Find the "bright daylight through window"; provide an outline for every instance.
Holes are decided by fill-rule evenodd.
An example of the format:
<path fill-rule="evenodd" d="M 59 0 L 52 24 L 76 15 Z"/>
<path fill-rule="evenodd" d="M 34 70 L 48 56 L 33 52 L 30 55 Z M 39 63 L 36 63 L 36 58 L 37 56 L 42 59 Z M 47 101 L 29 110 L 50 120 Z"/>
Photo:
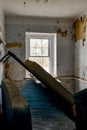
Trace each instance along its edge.
<path fill-rule="evenodd" d="M 56 34 L 44 33 L 37 33 L 27 32 L 26 35 L 26 59 L 28 59 L 36 62 L 41 66 L 48 72 L 54 76 L 56 76 Z M 26 70 L 26 78 L 30 77 L 29 76 L 28 72 Z"/>

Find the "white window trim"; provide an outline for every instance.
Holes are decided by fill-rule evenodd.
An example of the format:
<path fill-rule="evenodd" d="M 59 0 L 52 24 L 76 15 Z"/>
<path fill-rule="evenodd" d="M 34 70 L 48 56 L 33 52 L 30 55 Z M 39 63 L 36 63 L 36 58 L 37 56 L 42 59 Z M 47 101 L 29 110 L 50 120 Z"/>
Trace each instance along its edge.
<path fill-rule="evenodd" d="M 50 61 L 51 61 L 53 62 L 49 62 L 52 63 L 48 65 L 50 65 L 49 68 L 50 73 L 54 76 L 53 72 L 54 73 L 55 70 L 55 76 L 57 76 L 57 39 L 55 40 L 55 47 L 54 46 L 51 42 L 52 42 L 53 39 L 50 38 L 55 37 L 57 38 L 57 35 L 56 33 L 40 33 L 30 32 L 26 32 L 25 36 L 26 34 L 26 40 L 25 38 L 26 42 L 25 53 L 25 58 L 28 59 L 29 57 L 29 52 L 28 54 L 29 50 L 29 48 L 28 50 L 29 46 L 28 42 L 29 38 L 36 38 L 36 37 L 41 39 L 42 38 L 48 39 L 49 37 L 50 42 L 52 45 L 49 46 L 49 48 L 50 52 L 49 50 L 50 56 Z M 52 48 L 56 48 L 54 52 L 54 49 Z M 55 61 L 52 60 L 54 60 L 55 57 Z"/>

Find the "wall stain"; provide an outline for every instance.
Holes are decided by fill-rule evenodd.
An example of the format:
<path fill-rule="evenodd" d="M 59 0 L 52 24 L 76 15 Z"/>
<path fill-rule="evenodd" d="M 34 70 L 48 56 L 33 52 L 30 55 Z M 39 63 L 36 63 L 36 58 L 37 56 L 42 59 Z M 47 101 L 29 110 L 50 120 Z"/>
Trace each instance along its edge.
<path fill-rule="evenodd" d="M 85 15 L 79 19 L 76 19 L 73 25 L 75 31 L 74 38 L 75 41 L 80 40 L 82 39 L 84 42 L 85 38 L 86 27 L 86 23 L 87 19 Z"/>
<path fill-rule="evenodd" d="M 2 32 L 2 29 L 0 25 L 0 32 Z"/>
<path fill-rule="evenodd" d="M 29 27 L 27 30 L 30 31 Z"/>
<path fill-rule="evenodd" d="M 3 74 L 5 78 L 8 78 L 8 70 L 10 66 L 11 65 L 7 62 L 9 61 L 7 61 L 3 63 L 3 67 L 4 65 L 3 70 Z"/>
<path fill-rule="evenodd" d="M 57 19 L 57 24 L 59 24 L 59 21 Z"/>
<path fill-rule="evenodd" d="M 26 3 L 27 2 L 24 2 L 24 6 Z"/>
<path fill-rule="evenodd" d="M 18 47 L 18 48 L 22 47 L 22 43 L 20 42 L 10 42 L 12 43 L 7 43 L 6 46 L 8 48 Z"/>
<path fill-rule="evenodd" d="M 2 39 L 0 37 L 0 44 L 3 43 Z"/>
<path fill-rule="evenodd" d="M 18 33 L 18 37 L 22 36 L 20 35 L 22 34 Z"/>
<path fill-rule="evenodd" d="M 67 35 L 67 30 L 63 31 L 59 28 L 57 29 L 57 33 L 60 33 L 62 37 L 66 37 Z"/>
<path fill-rule="evenodd" d="M 43 1 L 46 3 L 49 1 L 47 0 Z"/>

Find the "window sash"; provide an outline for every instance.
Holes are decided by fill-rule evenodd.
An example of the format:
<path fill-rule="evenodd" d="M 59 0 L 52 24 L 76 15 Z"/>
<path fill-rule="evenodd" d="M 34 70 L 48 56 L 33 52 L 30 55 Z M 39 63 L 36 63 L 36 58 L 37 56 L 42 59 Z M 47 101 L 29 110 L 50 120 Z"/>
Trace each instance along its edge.
<path fill-rule="evenodd" d="M 50 57 L 50 44 L 49 44 L 49 38 L 29 38 L 29 57 Z M 48 40 L 48 44 L 46 48 L 45 46 L 43 47 L 43 45 L 34 47 L 31 46 L 32 43 L 31 42 L 32 39 L 36 39 L 36 40 L 39 40 L 40 39 L 40 40 Z M 38 54 L 37 52 L 36 55 L 34 54 L 34 55 L 31 55 L 31 49 L 35 49 L 36 48 L 36 49 L 39 49 L 41 51 L 41 55 Z M 43 55 L 44 54 L 43 51 L 45 48 L 47 49 L 47 55 Z M 38 43 L 37 44 L 38 45 Z M 39 45 L 40 45 L 41 43 Z M 37 51 L 38 52 L 38 51 Z"/>

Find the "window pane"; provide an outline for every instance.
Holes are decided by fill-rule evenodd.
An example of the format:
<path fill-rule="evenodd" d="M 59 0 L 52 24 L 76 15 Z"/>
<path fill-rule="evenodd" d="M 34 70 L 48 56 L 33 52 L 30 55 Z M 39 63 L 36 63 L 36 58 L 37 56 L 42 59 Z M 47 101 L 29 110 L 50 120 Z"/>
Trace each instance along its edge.
<path fill-rule="evenodd" d="M 31 48 L 30 53 L 30 55 L 33 55 L 34 57 L 35 53 L 34 48 Z"/>
<path fill-rule="evenodd" d="M 41 56 L 48 56 L 49 52 L 49 47 L 48 43 L 49 43 L 48 39 L 30 39 L 30 56 L 36 56 L 34 57 Z"/>
<path fill-rule="evenodd" d="M 30 39 L 30 43 L 33 43 L 29 45 L 31 46 L 29 47 L 35 47 L 36 46 L 35 39 Z"/>
<path fill-rule="evenodd" d="M 48 47 L 48 39 L 44 39 L 43 42 L 43 47 Z"/>
<path fill-rule="evenodd" d="M 41 66 L 48 72 L 49 72 L 49 57 L 29 57 L 29 60 L 35 61 L 36 62 Z"/>
<path fill-rule="evenodd" d="M 36 46 L 38 47 L 42 47 L 42 39 L 35 39 L 36 41 Z"/>
<path fill-rule="evenodd" d="M 43 56 L 47 56 L 48 54 L 48 48 L 43 48 Z"/>

